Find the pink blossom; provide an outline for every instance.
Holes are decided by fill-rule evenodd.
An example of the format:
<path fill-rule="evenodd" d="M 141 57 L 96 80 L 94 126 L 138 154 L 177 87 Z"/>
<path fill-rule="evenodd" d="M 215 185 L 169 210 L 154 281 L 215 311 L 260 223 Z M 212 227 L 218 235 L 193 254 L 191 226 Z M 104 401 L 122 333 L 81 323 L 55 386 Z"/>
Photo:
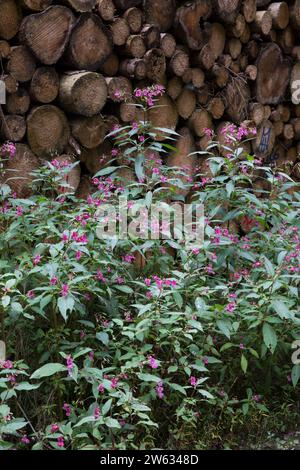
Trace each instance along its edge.
<path fill-rule="evenodd" d="M 59 438 L 58 436 L 57 443 L 58 447 L 63 448 L 65 445 L 64 439 L 61 435 Z"/>
<path fill-rule="evenodd" d="M 196 377 L 192 376 L 191 376 L 189 380 L 191 385 L 191 386 L 196 387 L 198 382 L 198 379 Z"/>
<path fill-rule="evenodd" d="M 103 384 L 100 384 L 98 387 L 98 391 L 101 393 L 103 393 L 105 389 Z"/>
<path fill-rule="evenodd" d="M 35 294 L 33 290 L 29 290 L 27 293 L 27 297 L 31 299 L 33 299 L 35 296 Z"/>
<path fill-rule="evenodd" d="M 156 392 L 159 398 L 162 399 L 164 398 L 164 391 L 163 382 L 161 381 L 159 381 L 156 387 Z"/>
<path fill-rule="evenodd" d="M 55 423 L 51 425 L 51 433 L 57 433 L 55 432 L 59 431 L 59 425 Z"/>
<path fill-rule="evenodd" d="M 73 359 L 72 359 L 71 355 L 68 355 L 66 361 L 66 363 L 68 371 L 68 375 L 71 376 L 72 374 L 73 369 L 74 365 Z"/>
<path fill-rule="evenodd" d="M 57 284 L 58 278 L 56 276 L 52 276 L 54 277 L 51 277 L 50 281 L 50 285 L 53 286 Z"/>
<path fill-rule="evenodd" d="M 64 410 L 67 417 L 70 417 L 71 413 L 71 406 L 69 404 L 65 403 L 64 402 L 63 409 Z"/>
<path fill-rule="evenodd" d="M 18 217 L 22 216 L 23 212 L 23 208 L 19 206 L 17 207 L 16 216 Z"/>
<path fill-rule="evenodd" d="M 111 379 L 111 384 L 110 384 L 112 389 L 115 389 L 117 386 L 119 381 L 118 378 L 115 377 Z"/>
<path fill-rule="evenodd" d="M 149 355 L 151 356 L 148 356 L 148 358 L 149 364 L 152 369 L 156 369 L 158 368 L 158 364 L 156 360 L 153 356 Z"/>
<path fill-rule="evenodd" d="M 39 254 L 35 256 L 33 260 L 33 264 L 36 265 L 38 265 L 40 263 L 41 259 L 41 254 L 40 256 Z"/>
<path fill-rule="evenodd" d="M 28 435 L 24 435 L 23 437 L 22 435 L 21 442 L 24 444 L 28 444 L 30 443 L 30 439 L 26 436 Z"/>
<path fill-rule="evenodd" d="M 113 157 L 117 156 L 119 152 L 118 151 L 117 149 L 112 149 L 111 153 Z"/>
<path fill-rule="evenodd" d="M 63 297 L 67 297 L 69 292 L 69 286 L 67 284 L 63 284 L 62 287 L 61 292 L 61 296 Z"/>
<path fill-rule="evenodd" d="M 76 251 L 76 255 L 75 256 L 77 261 L 79 261 L 82 255 L 82 252 L 80 251 Z"/>
<path fill-rule="evenodd" d="M 93 415 L 94 413 L 94 416 L 95 420 L 99 419 L 100 415 L 100 408 L 97 406 L 95 409 Z"/>

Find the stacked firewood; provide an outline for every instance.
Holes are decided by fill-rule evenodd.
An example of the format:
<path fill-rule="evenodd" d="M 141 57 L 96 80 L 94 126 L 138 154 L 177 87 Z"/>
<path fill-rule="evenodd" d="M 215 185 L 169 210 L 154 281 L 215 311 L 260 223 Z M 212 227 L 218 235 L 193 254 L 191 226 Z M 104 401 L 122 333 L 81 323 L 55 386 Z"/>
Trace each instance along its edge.
<path fill-rule="evenodd" d="M 243 124 L 258 129 L 257 137 L 252 143 L 252 151 L 269 163 L 285 166 L 289 162 L 289 172 L 299 177 L 300 142 L 300 0 L 273 2 L 269 0 L 29 0 L 0 0 L 0 44 L 1 78 L 6 88 L 6 102 L 0 110 L 1 140 L 9 140 L 17 143 L 17 153 L 14 164 L 24 177 L 42 159 L 75 155 L 81 161 L 82 187 L 86 187 L 87 177 L 99 170 L 111 156 L 111 144 L 105 137 L 114 124 L 131 122 L 138 118 L 133 106 L 120 100 L 119 92 L 130 94 L 135 87 L 158 83 L 165 85 L 166 93 L 159 101 L 159 108 L 150 112 L 149 117 L 153 124 L 165 128 L 177 129 L 180 135 L 177 154 L 169 157 L 169 165 L 174 157 L 177 164 L 184 165 L 190 152 L 196 149 L 205 150 L 208 140 L 205 129 L 210 128 L 220 135 L 226 123 Z M 13 182 L 21 193 L 25 183 Z M 199 160 L 193 158 L 192 167 L 199 165 Z"/>

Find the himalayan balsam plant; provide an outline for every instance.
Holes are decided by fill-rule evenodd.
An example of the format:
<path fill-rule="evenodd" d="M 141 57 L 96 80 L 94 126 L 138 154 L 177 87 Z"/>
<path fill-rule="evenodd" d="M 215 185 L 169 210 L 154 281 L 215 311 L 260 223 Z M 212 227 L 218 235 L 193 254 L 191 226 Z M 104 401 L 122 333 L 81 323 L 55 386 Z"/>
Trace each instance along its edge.
<path fill-rule="evenodd" d="M 129 208 L 137 201 L 145 206 L 174 196 L 174 172 L 164 164 L 165 157 L 173 147 L 177 134 L 167 129 L 154 129 L 145 119 L 113 130 L 108 137 L 114 140 L 111 163 L 94 176 L 94 191 L 84 200 L 76 198 L 62 181 L 69 168 L 50 161 L 35 172 L 34 193 L 25 200 L 3 188 L 1 193 L 0 232 L 1 340 L 6 344 L 6 354 L 0 361 L 0 449 L 104 449 L 201 448 L 225 445 L 230 432 L 252 425 L 257 427 L 283 404 L 295 404 L 300 371 L 300 366 L 291 362 L 291 343 L 300 336 L 299 296 L 300 198 L 297 184 L 284 174 L 278 174 L 244 151 L 242 143 L 254 133 L 244 128 L 227 128 L 225 153 L 209 129 L 211 142 L 206 152 L 198 152 L 199 166 L 204 159 L 208 162 L 209 176 L 198 171 L 194 182 L 187 182 L 192 200 L 205 205 L 205 238 L 202 248 L 188 248 L 176 239 L 102 239 L 97 236 L 97 210 L 105 202 L 116 203 L 121 195 L 127 197 Z M 162 87 L 134 91 L 136 102 L 146 112 L 163 92 Z M 136 179 L 125 185 L 114 162 L 117 157 L 122 158 L 123 164 L 135 172 Z M 154 140 L 156 132 L 164 132 L 170 137 L 165 144 Z M 13 145 L 1 148 L 5 158 L 13 158 Z M 259 177 L 264 184 L 263 189 L 252 182 Z"/>

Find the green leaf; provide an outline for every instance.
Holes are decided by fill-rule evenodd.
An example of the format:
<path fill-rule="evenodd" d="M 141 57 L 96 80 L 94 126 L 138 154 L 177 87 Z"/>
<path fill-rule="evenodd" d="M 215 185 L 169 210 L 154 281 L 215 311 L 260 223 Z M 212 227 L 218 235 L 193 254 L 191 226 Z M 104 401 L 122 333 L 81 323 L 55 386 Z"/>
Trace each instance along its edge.
<path fill-rule="evenodd" d="M 115 419 L 108 417 L 110 418 L 106 418 L 105 423 L 109 428 L 115 428 L 120 429 L 121 427 L 120 423 Z"/>
<path fill-rule="evenodd" d="M 74 299 L 72 296 L 68 295 L 67 297 L 59 297 L 57 303 L 57 305 L 61 314 L 65 321 L 67 321 L 68 315 L 67 317 L 67 312 L 70 311 L 70 313 L 71 313 L 74 307 Z"/>
<path fill-rule="evenodd" d="M 241 366 L 242 370 L 244 373 L 245 374 L 246 374 L 248 366 L 248 362 L 245 356 L 243 355 L 245 354 L 242 354 L 241 359 Z"/>
<path fill-rule="evenodd" d="M 105 402 L 105 403 L 102 407 L 101 411 L 102 415 L 106 415 L 110 409 L 113 401 L 114 400 L 110 399 L 109 400 Z"/>
<path fill-rule="evenodd" d="M 138 375 L 139 379 L 143 381 L 150 382 L 155 382 L 157 383 L 161 381 L 161 378 L 151 374 L 147 374 L 141 373 L 139 374 Z"/>
<path fill-rule="evenodd" d="M 264 323 L 263 328 L 263 336 L 264 342 L 267 348 L 270 349 L 270 350 L 273 354 L 275 350 L 277 345 L 277 337 L 276 333 L 271 325 L 267 323 Z"/>
<path fill-rule="evenodd" d="M 294 365 L 292 369 L 291 376 L 293 385 L 295 388 L 300 378 L 300 364 L 296 364 L 298 365 Z"/>
<path fill-rule="evenodd" d="M 99 332 L 97 333 L 96 334 L 96 338 L 100 341 L 106 346 L 108 345 L 109 341 L 109 335 L 105 332 Z"/>
<path fill-rule="evenodd" d="M 168 383 L 169 387 L 179 392 L 184 395 L 186 395 L 186 390 L 181 385 L 174 383 Z"/>
<path fill-rule="evenodd" d="M 33 379 L 39 379 L 43 377 L 46 377 L 51 376 L 59 372 L 63 372 L 67 370 L 67 367 L 62 364 L 58 363 L 49 363 L 36 370 L 31 376 L 30 378 Z"/>
<path fill-rule="evenodd" d="M 271 304 L 272 307 L 279 316 L 281 318 L 285 319 L 289 319 L 293 316 L 285 304 L 285 303 L 280 300 L 273 300 Z"/>

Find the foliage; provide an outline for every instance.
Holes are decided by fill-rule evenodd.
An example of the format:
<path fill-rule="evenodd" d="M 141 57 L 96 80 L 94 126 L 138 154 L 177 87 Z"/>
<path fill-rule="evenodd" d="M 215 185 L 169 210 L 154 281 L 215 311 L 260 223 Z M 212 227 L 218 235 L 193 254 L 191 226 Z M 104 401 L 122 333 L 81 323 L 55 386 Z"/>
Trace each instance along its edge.
<path fill-rule="evenodd" d="M 236 145 L 225 157 L 220 156 L 220 144 L 212 141 L 209 149 L 211 178 L 199 173 L 193 186 L 193 201 L 205 204 L 205 240 L 202 248 L 188 248 L 180 241 L 156 239 L 101 239 L 97 237 L 97 209 L 105 202 L 116 203 L 120 195 L 126 195 L 131 204 L 138 201 L 148 207 L 150 203 L 175 197 L 173 174 L 163 163 L 164 154 L 171 148 L 154 141 L 155 129 L 150 130 L 147 121 L 115 129 L 110 136 L 117 142 L 112 157 L 119 152 L 128 159 L 128 166 L 134 164 L 138 180 L 124 187 L 113 164 L 100 171 L 94 178 L 95 192 L 85 201 L 76 199 L 72 193 L 60 192 L 65 170 L 52 162 L 35 172 L 34 194 L 26 200 L 2 190 L 0 247 L 1 255 L 1 338 L 6 342 L 7 356 L 0 362 L 0 449 L 132 449 L 201 447 L 211 445 L 229 430 L 251 421 L 258 423 L 279 404 L 296 401 L 300 367 L 291 363 L 291 343 L 300 336 L 299 305 L 299 213 L 300 195 L 295 184 L 286 175 L 274 173 Z M 252 184 L 254 176 L 259 176 L 267 188 L 263 191 Z M 154 155 L 148 159 L 149 150 L 160 153 L 161 159 Z M 212 429 L 210 442 L 202 435 Z M 172 139 L 176 137 L 173 132 L 163 129 Z M 199 160 L 209 155 L 199 152 Z"/>

